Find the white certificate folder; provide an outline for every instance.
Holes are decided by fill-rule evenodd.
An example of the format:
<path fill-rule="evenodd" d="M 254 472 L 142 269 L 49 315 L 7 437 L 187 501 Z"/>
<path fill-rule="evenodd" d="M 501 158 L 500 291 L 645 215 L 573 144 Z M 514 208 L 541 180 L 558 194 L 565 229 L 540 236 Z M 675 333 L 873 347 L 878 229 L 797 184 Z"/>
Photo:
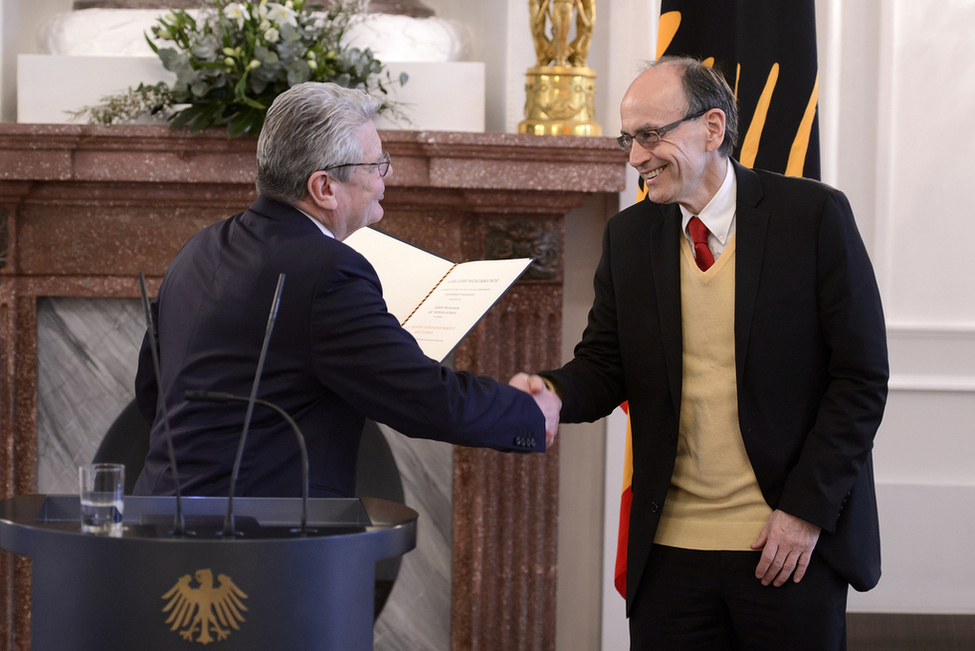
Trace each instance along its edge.
<path fill-rule="evenodd" d="M 388 310 L 417 341 L 425 355 L 442 362 L 510 287 L 518 280 L 532 262 L 531 258 L 475 261 L 456 263 L 372 228 L 362 228 L 345 239 L 345 243 L 363 255 L 373 266 L 379 276 Z"/>

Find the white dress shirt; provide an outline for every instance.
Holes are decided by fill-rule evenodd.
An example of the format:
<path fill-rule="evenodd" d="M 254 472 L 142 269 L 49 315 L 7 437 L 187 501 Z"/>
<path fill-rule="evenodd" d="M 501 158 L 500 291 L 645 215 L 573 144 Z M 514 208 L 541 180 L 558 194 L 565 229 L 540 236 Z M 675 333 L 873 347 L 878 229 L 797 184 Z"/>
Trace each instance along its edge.
<path fill-rule="evenodd" d="M 736 212 L 737 182 L 733 167 L 730 160 L 726 159 L 727 167 L 723 182 L 715 194 L 699 214 L 695 215 L 691 213 L 683 206 L 679 206 L 682 214 L 682 231 L 693 249 L 693 240 L 688 230 L 688 223 L 692 217 L 697 216 L 709 230 L 708 245 L 716 262 L 736 231 Z"/>

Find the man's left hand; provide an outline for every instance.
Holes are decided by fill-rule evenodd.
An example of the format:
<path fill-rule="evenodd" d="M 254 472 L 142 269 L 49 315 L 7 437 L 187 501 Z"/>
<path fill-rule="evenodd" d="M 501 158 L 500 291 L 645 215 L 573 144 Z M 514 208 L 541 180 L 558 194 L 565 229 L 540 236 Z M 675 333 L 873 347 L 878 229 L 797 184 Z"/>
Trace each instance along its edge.
<path fill-rule="evenodd" d="M 776 587 L 781 587 L 792 574 L 794 582 L 799 583 L 806 571 L 822 528 L 780 510 L 775 510 L 769 516 L 758 538 L 750 547 L 755 550 L 764 549 L 756 571 L 756 577 L 760 579 L 763 585 L 772 584 Z"/>

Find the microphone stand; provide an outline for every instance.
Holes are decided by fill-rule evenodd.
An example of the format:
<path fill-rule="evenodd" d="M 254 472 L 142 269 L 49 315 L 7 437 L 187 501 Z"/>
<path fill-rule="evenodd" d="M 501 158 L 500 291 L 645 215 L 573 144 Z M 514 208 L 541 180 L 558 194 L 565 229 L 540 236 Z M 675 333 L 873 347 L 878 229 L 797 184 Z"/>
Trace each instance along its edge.
<path fill-rule="evenodd" d="M 174 447 L 169 422 L 165 395 L 161 395 L 162 389 L 162 381 L 155 327 L 152 317 L 145 282 L 144 274 L 140 270 L 138 274 L 141 296 L 147 324 L 151 354 L 152 358 L 157 390 L 157 405 L 161 396 L 161 413 L 175 490 L 175 496 L 174 535 L 181 536 L 185 533 L 185 525 L 183 517 L 181 499 L 181 492 Z"/>
<path fill-rule="evenodd" d="M 249 429 L 258 390 L 260 378 L 262 373 L 272 331 L 280 302 L 280 297 L 285 277 L 285 273 L 280 273 L 274 295 L 266 329 L 265 335 L 251 392 L 248 402 L 243 428 L 232 473 L 228 498 L 228 508 L 224 523 L 223 534 L 233 538 L 235 531 L 233 509 L 233 500 L 235 485 L 238 477 L 246 440 Z"/>
<path fill-rule="evenodd" d="M 254 403 L 262 405 L 272 409 L 282 416 L 291 427 L 296 437 L 302 459 L 302 506 L 300 532 L 304 536 L 307 532 L 307 504 L 309 493 L 309 461 L 307 449 L 303 434 L 295 421 L 286 411 L 274 403 L 261 399 L 254 399 Z M 249 398 L 222 392 L 187 390 L 184 395 L 188 401 L 225 402 L 235 401 L 244 402 L 249 402 Z"/>

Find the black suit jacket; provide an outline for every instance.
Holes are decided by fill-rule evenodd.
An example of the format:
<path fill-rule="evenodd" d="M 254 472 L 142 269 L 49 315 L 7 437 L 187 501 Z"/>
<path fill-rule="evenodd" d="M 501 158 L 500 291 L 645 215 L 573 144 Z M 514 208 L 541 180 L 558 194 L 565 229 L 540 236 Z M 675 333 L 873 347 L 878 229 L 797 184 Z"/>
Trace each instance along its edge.
<path fill-rule="evenodd" d="M 739 421 L 746 450 L 767 504 L 823 528 L 816 550 L 856 590 L 873 588 L 880 576 L 879 532 L 871 457 L 872 442 L 884 410 L 888 374 L 885 329 L 877 282 L 844 194 L 818 182 L 747 169 L 734 162 L 737 178 L 735 335 Z M 587 328 L 572 360 L 560 370 L 545 373 L 563 394 L 562 420 L 566 422 L 592 421 L 609 413 L 624 400 L 629 400 L 633 451 L 632 499 L 627 560 L 627 602 L 630 607 L 649 553 L 674 466 L 678 438 L 682 379 L 682 339 L 679 268 L 681 217 L 678 205 L 658 205 L 644 200 L 612 218 L 605 231 L 602 257 L 595 275 L 595 296 Z"/>
<path fill-rule="evenodd" d="M 166 401 L 183 490 L 191 495 L 226 495 L 246 407 L 244 403 L 217 404 L 185 401 L 185 389 L 216 390 L 249 397 L 279 272 L 287 274 L 257 397 L 278 404 L 295 419 L 307 438 L 312 496 L 351 496 L 354 492 L 357 451 L 365 417 L 384 423 L 406 435 L 503 450 L 544 451 L 544 417 L 529 395 L 486 377 L 451 371 L 425 356 L 413 339 L 386 310 L 378 278 L 369 262 L 350 247 L 323 234 L 304 214 L 282 203 L 260 196 L 248 211 L 212 225 L 192 238 L 170 264 L 153 305 L 160 349 L 162 392 L 156 385 L 147 338 L 142 347 L 136 385 L 138 404 L 152 426 L 150 451 L 136 487 L 136 494 L 171 494 L 174 490 L 157 398 L 161 392 Z M 235 494 L 251 496 L 296 496 L 301 494 L 299 454 L 292 430 L 273 411 L 257 406 L 254 413 Z"/>

